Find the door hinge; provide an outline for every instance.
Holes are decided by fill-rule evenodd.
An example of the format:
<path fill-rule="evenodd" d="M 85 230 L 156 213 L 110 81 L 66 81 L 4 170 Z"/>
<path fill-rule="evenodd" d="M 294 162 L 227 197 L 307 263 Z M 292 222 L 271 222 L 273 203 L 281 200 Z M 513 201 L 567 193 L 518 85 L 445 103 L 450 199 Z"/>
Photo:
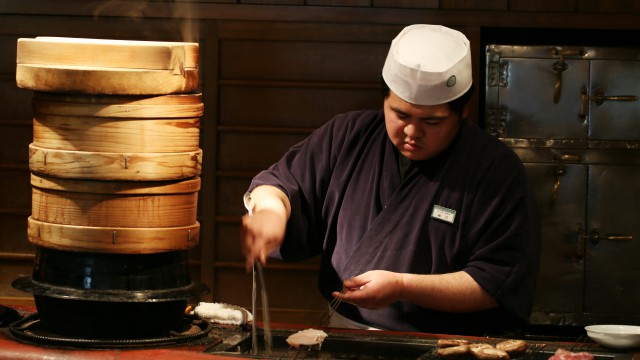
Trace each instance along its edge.
<path fill-rule="evenodd" d="M 501 87 L 508 87 L 508 63 L 504 62 L 498 63 L 492 62 L 488 64 L 487 82 L 487 86 L 492 87 L 500 86 Z"/>

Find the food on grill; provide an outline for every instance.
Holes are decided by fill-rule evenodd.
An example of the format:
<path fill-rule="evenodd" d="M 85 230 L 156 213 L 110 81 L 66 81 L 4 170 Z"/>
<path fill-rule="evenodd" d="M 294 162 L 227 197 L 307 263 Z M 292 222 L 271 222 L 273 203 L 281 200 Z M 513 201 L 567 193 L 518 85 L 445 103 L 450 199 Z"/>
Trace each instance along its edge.
<path fill-rule="evenodd" d="M 286 341 L 289 345 L 295 348 L 299 348 L 302 346 L 310 346 L 308 347 L 316 346 L 320 348 L 323 341 L 328 335 L 324 331 L 310 328 L 305 330 L 299 331 L 289 336 Z"/>
<path fill-rule="evenodd" d="M 474 356 L 474 357 L 480 360 L 507 360 L 511 358 L 508 353 L 502 350 L 500 350 L 492 346 L 488 345 L 486 346 L 479 346 L 471 350 Z"/>
<path fill-rule="evenodd" d="M 481 349 L 484 348 L 494 348 L 493 346 L 487 343 L 474 343 L 469 345 L 470 349 L 472 353 L 476 352 Z"/>
<path fill-rule="evenodd" d="M 470 353 L 470 349 L 469 345 L 464 344 L 462 345 L 453 346 L 445 347 L 441 347 L 437 349 L 437 355 L 448 358 L 460 358 L 465 357 Z"/>
<path fill-rule="evenodd" d="M 594 360 L 594 355 L 590 353 L 586 352 L 572 352 L 561 348 L 556 351 L 554 355 L 549 358 L 549 360 Z"/>
<path fill-rule="evenodd" d="M 200 302 L 195 308 L 193 312 L 196 315 L 201 318 L 206 319 L 214 323 L 229 325 L 242 325 L 253 321 L 253 316 L 251 312 L 239 306 L 223 303 L 214 303 Z"/>
<path fill-rule="evenodd" d="M 437 342 L 437 346 L 440 348 L 452 347 L 462 345 L 468 345 L 469 341 L 462 339 L 439 339 Z"/>
<path fill-rule="evenodd" d="M 438 347 L 437 354 L 442 357 L 452 358 L 463 357 L 467 355 L 471 355 L 478 360 L 507 360 L 523 354 L 528 349 L 528 344 L 522 340 L 506 340 L 499 343 L 494 346 L 487 343 L 471 343 L 467 340 L 463 339 L 439 339 L 437 343 Z M 554 360 L 594 360 L 592 359 L 551 359 Z"/>
<path fill-rule="evenodd" d="M 499 350 L 505 351 L 511 357 L 518 356 L 522 354 L 527 350 L 528 346 L 527 342 L 520 340 L 511 339 L 511 340 L 502 341 L 494 346 Z"/>
<path fill-rule="evenodd" d="M 474 357 L 479 359 L 483 358 L 484 355 L 481 353 L 481 349 L 486 348 L 495 348 L 491 345 L 486 343 L 474 343 L 469 345 L 471 353 Z"/>

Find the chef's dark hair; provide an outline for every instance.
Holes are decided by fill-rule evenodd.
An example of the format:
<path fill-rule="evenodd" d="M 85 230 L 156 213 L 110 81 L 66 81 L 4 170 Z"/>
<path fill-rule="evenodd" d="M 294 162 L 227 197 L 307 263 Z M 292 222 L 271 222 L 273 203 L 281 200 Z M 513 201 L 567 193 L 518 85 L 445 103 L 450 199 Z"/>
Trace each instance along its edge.
<path fill-rule="evenodd" d="M 462 115 L 465 106 L 470 100 L 475 90 L 475 86 L 472 84 L 470 88 L 464 94 L 448 103 L 449 107 L 452 111 L 460 116 Z M 382 95 L 385 100 L 390 94 L 390 88 L 386 83 L 382 76 L 380 76 L 380 79 L 382 87 Z"/>

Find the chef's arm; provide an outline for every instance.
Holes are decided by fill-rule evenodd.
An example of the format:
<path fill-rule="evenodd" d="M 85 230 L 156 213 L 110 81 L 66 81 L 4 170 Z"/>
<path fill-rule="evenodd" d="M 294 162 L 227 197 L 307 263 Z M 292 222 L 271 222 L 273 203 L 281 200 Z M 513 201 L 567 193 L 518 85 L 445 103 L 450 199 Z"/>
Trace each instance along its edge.
<path fill-rule="evenodd" d="M 406 274 L 399 274 L 401 278 L 401 289 L 399 297 L 400 299 L 423 307 L 440 311 L 451 312 L 469 312 L 490 309 L 498 306 L 494 298 L 487 293 L 469 274 L 463 271 L 459 271 L 454 273 L 426 275 Z"/>
<path fill-rule="evenodd" d="M 255 261 L 259 261 L 265 266 L 268 255 L 279 248 L 285 236 L 286 226 L 288 220 L 291 212 L 291 208 L 289 200 L 287 196 L 283 191 L 276 187 L 268 185 L 257 186 L 251 193 L 249 201 L 247 205 L 250 209 L 251 215 L 246 215 L 242 217 L 241 232 L 241 245 L 246 262 L 245 265 L 248 272 Z"/>
<path fill-rule="evenodd" d="M 249 206 L 252 206 L 252 210 L 254 214 L 257 212 L 264 210 L 268 210 L 276 212 L 281 216 L 288 220 L 291 210 L 290 202 L 287 196 L 280 188 L 269 185 L 262 185 L 255 188 L 250 194 L 250 201 Z"/>
<path fill-rule="evenodd" d="M 333 292 L 334 297 L 342 296 L 343 300 L 368 309 L 377 309 L 399 300 L 410 302 L 425 308 L 439 311 L 460 313 L 478 311 L 497 307 L 495 300 L 479 286 L 471 276 L 462 271 L 445 274 L 422 275 L 392 272 L 379 270 L 366 272 L 353 278 L 344 281 L 344 287 L 349 290 L 343 293 Z"/>

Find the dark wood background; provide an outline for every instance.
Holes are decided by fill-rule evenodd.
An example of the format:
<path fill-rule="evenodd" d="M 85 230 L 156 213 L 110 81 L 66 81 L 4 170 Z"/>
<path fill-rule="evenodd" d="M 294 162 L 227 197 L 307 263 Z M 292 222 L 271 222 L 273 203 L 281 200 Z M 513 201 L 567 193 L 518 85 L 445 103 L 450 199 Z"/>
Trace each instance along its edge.
<path fill-rule="evenodd" d="M 10 287 L 14 278 L 32 273 L 34 247 L 26 239 L 26 220 L 31 211 L 28 159 L 28 146 L 32 139 L 31 92 L 15 86 L 16 41 L 23 37 L 50 36 L 139 40 L 194 41 L 200 43 L 200 89 L 203 93 L 205 113 L 202 119 L 201 146 L 204 152 L 203 186 L 199 196 L 200 245 L 189 252 L 193 279 L 207 284 L 213 291 L 203 300 L 224 302 L 249 307 L 251 300 L 251 276 L 245 272 L 238 242 L 238 220 L 244 212 L 241 198 L 252 176 L 278 159 L 285 150 L 336 114 L 355 109 L 380 107 L 379 75 L 391 40 L 404 26 L 415 23 L 441 24 L 462 30 L 472 42 L 475 77 L 478 91 L 474 99 L 472 116 L 483 125 L 484 45 L 491 43 L 566 45 L 640 46 L 640 0 L 244 0 L 190 1 L 0 0 L 0 180 L 0 304 L 30 304 L 32 297 Z M 317 258 L 293 264 L 271 262 L 266 271 L 272 321 L 315 324 L 325 304 L 316 290 Z"/>

